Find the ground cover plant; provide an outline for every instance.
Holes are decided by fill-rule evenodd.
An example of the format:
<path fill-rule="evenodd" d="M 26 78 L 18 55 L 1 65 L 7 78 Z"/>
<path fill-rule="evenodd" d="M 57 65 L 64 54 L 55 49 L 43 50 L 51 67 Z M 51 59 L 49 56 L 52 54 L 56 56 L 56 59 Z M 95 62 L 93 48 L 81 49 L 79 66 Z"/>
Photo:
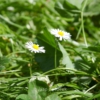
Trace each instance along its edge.
<path fill-rule="evenodd" d="M 100 100 L 100 39 L 100 8 L 100 0 L 0 0 L 0 100 Z"/>

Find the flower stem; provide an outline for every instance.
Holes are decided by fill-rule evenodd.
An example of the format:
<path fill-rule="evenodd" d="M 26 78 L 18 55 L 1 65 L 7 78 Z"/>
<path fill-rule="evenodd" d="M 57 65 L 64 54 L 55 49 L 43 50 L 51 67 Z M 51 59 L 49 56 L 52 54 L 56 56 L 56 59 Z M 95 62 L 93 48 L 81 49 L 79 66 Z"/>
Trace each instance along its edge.
<path fill-rule="evenodd" d="M 32 66 L 29 67 L 30 72 L 30 76 L 32 76 L 32 67 L 31 69 Z"/>
<path fill-rule="evenodd" d="M 57 61 L 56 63 L 57 59 L 57 49 L 55 47 L 55 60 L 54 58 L 55 69 L 57 66 Z"/>
<path fill-rule="evenodd" d="M 32 58 L 31 60 L 31 65 L 29 66 L 30 76 L 32 76 Z"/>
<path fill-rule="evenodd" d="M 55 53 L 54 58 L 54 65 L 56 69 L 57 66 L 57 42 L 58 44 L 56 37 L 55 40 L 55 51 L 54 55 Z"/>
<path fill-rule="evenodd" d="M 81 24 L 83 35 L 86 47 L 88 46 L 85 33 L 84 28 L 84 21 L 83 16 L 84 10 L 86 6 L 87 2 L 87 0 L 85 0 L 84 3 L 84 4 L 81 11 Z"/>
<path fill-rule="evenodd" d="M 80 29 L 79 27 L 78 33 L 76 37 L 77 40 L 81 32 L 83 33 L 83 36 L 86 47 L 88 47 L 88 44 L 86 38 L 84 27 L 84 10 L 86 6 L 88 0 L 85 0 L 83 6 L 81 10 L 81 22 Z"/>

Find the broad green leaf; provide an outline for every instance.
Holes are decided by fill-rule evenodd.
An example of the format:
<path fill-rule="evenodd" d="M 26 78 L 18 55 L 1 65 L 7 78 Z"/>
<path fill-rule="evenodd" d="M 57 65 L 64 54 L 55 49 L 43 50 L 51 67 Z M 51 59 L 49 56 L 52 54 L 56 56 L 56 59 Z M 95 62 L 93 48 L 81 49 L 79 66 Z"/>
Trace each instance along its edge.
<path fill-rule="evenodd" d="M 29 82 L 28 95 L 29 100 L 45 100 L 43 99 L 47 96 L 48 90 L 48 86 L 45 82 L 37 80 L 33 80 L 35 81 L 31 81 Z"/>
<path fill-rule="evenodd" d="M 39 65 L 39 67 L 40 67 L 42 71 L 46 71 L 50 70 L 54 68 L 55 60 L 54 61 L 55 55 L 55 49 L 58 49 L 56 50 L 57 52 L 57 62 L 56 60 L 57 64 L 58 65 L 59 65 L 59 61 L 62 55 L 59 49 L 58 48 L 58 47 L 55 41 L 53 36 L 47 31 L 45 30 L 43 34 L 41 34 L 37 35 L 38 44 L 40 44 L 40 46 L 44 46 L 44 47 L 46 51 L 47 52 L 40 54 L 42 53 L 36 54 L 35 55 L 35 59 Z"/>
<path fill-rule="evenodd" d="M 55 8 L 58 13 L 62 16 L 64 17 L 71 18 L 73 17 L 73 14 L 69 11 L 71 10 L 65 9 L 63 3 L 64 5 L 64 1 L 63 0 L 61 1 L 57 1 L 55 5 Z"/>
<path fill-rule="evenodd" d="M 61 98 L 55 93 L 53 94 L 52 94 L 46 97 L 45 100 L 61 100 Z"/>
<path fill-rule="evenodd" d="M 74 66 L 70 58 L 69 57 L 68 53 L 67 52 L 59 42 L 58 43 L 58 44 L 63 56 L 62 59 L 62 64 L 66 65 L 66 68 L 73 69 L 74 69 Z"/>
<path fill-rule="evenodd" d="M 28 95 L 24 94 L 22 94 L 18 96 L 17 95 L 16 100 L 29 100 L 28 97 Z"/>
<path fill-rule="evenodd" d="M 81 12 L 82 4 L 83 0 L 63 0 L 61 1 L 57 1 L 55 5 L 55 8 L 61 16 L 69 18 L 72 18 L 78 15 L 76 14 L 79 14 L 80 10 Z"/>
<path fill-rule="evenodd" d="M 86 7 L 84 13 L 85 16 L 91 16 L 100 14 L 100 0 L 88 0 L 87 6 Z"/>
<path fill-rule="evenodd" d="M 50 34 L 50 32 L 46 29 L 45 29 L 42 31 L 44 32 L 37 35 L 37 39 L 39 39 L 43 41 L 49 45 L 55 48 L 57 45 L 55 41 L 54 36 Z"/>
<path fill-rule="evenodd" d="M 82 7 L 82 2 L 85 0 L 65 0 L 65 5 L 66 9 L 68 7 L 71 9 L 75 9 L 73 10 L 77 9 L 81 9 Z"/>

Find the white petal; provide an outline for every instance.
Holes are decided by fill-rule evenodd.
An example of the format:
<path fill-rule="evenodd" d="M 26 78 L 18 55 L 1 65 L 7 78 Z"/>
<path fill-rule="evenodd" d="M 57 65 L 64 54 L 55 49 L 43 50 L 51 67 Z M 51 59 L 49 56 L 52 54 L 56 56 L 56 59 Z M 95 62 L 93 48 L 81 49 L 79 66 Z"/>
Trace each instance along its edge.
<path fill-rule="evenodd" d="M 55 29 L 51 29 L 50 32 L 51 34 L 56 35 L 58 31 Z"/>
<path fill-rule="evenodd" d="M 62 37 L 59 37 L 60 42 L 62 39 Z"/>
<path fill-rule="evenodd" d="M 63 31 L 59 29 L 51 29 L 50 32 L 52 34 L 56 37 L 59 38 L 60 42 L 62 40 L 64 40 L 70 39 L 71 36 L 70 33 Z M 57 33 L 60 31 L 64 33 L 64 34 L 65 35 L 61 36 Z"/>
<path fill-rule="evenodd" d="M 45 50 L 42 50 L 39 52 L 44 53 L 45 53 Z"/>
<path fill-rule="evenodd" d="M 34 44 L 30 41 L 31 42 L 27 42 L 25 45 L 26 48 L 30 50 L 29 51 L 36 53 L 42 52 L 40 53 L 45 53 L 44 47 L 39 47 L 39 45 L 36 45 L 40 48 L 38 50 L 34 48 L 33 47 Z"/>
<path fill-rule="evenodd" d="M 40 48 L 39 52 L 41 53 L 45 53 L 45 50 L 41 48 Z"/>

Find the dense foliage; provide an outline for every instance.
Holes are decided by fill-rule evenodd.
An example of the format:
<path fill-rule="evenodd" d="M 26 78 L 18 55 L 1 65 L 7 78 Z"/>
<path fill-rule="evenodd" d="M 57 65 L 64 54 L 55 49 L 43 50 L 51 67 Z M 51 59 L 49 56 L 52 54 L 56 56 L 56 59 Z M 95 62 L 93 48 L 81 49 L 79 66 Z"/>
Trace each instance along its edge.
<path fill-rule="evenodd" d="M 100 35 L 100 0 L 0 0 L 0 100 L 100 100 L 100 43 L 99 39 Z M 50 29 L 60 29 L 70 33 L 72 39 L 64 41 L 59 41 L 59 39 L 50 34 Z M 37 44 L 44 47 L 46 51 L 45 53 L 32 53 L 24 47 L 27 41 L 32 41 Z"/>

